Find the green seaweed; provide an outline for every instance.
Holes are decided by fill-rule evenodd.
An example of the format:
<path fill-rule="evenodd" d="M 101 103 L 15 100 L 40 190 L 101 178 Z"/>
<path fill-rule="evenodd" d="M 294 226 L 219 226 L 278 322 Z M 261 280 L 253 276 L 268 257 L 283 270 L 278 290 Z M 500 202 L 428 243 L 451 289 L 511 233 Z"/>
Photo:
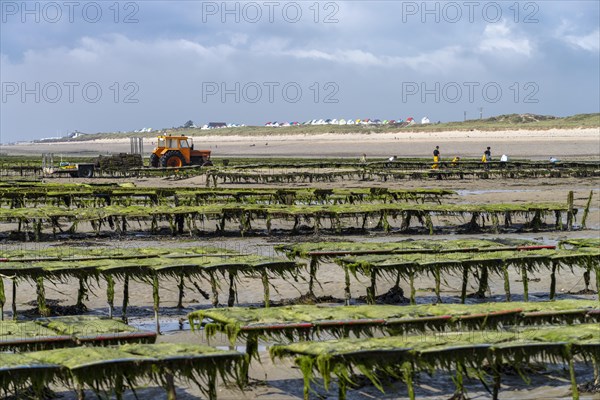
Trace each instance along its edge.
<path fill-rule="evenodd" d="M 380 229 L 390 230 L 389 218 L 403 217 L 404 229 L 408 229 L 409 216 L 413 215 L 434 234 L 434 228 L 431 222 L 431 215 L 460 218 L 470 214 L 473 220 L 500 213 L 506 216 L 534 216 L 535 223 L 529 228 L 539 229 L 543 215 L 551 213 L 556 215 L 566 211 L 572 220 L 577 210 L 560 203 L 486 204 L 429 204 L 385 203 L 383 204 L 268 205 L 260 204 L 208 204 L 197 206 L 118 206 L 112 205 L 101 208 L 68 209 L 51 206 L 32 208 L 0 209 L 0 221 L 15 221 L 19 223 L 19 232 L 24 228 L 27 235 L 31 234 L 30 222 L 35 225 L 35 239 L 39 240 L 43 223 L 47 222 L 55 228 L 60 220 L 72 223 L 72 232 L 83 222 L 94 222 L 94 232 L 99 233 L 100 226 L 108 227 L 118 234 L 124 234 L 129 220 L 151 223 L 150 231 L 156 230 L 155 221 L 160 220 L 168 221 L 172 234 L 183 233 L 183 220 L 188 220 L 188 227 L 193 226 L 195 219 L 219 221 L 218 231 L 224 231 L 226 221 L 235 220 L 242 225 L 242 235 L 250 230 L 250 220 L 272 221 L 276 219 L 285 220 L 300 218 L 314 220 L 313 228 L 317 233 L 325 219 L 333 222 L 329 229 L 340 230 L 342 218 L 356 221 L 360 218 L 379 217 L 381 224 L 377 224 Z M 554 226 L 557 230 L 560 224 Z"/>
<path fill-rule="evenodd" d="M 371 371 L 378 369 L 385 371 L 406 368 L 407 363 L 412 363 L 419 370 L 429 372 L 436 367 L 450 372 L 453 368 L 456 372 L 455 384 L 459 393 L 464 390 L 462 379 L 466 365 L 478 368 L 484 360 L 494 364 L 500 360 L 518 365 L 541 359 L 549 362 L 566 361 L 570 366 L 572 385 L 576 385 L 572 364 L 571 347 L 592 340 L 595 345 L 590 347 L 589 352 L 597 352 L 600 348 L 600 324 L 587 324 L 574 327 L 554 327 L 540 331 L 539 329 L 525 329 L 515 332 L 487 332 L 483 331 L 455 332 L 434 335 L 396 336 L 365 339 L 343 339 L 320 342 L 298 342 L 286 345 L 277 345 L 270 348 L 271 358 L 294 357 L 301 366 L 305 383 L 305 393 L 309 392 L 314 369 L 324 378 L 325 389 L 327 388 L 332 374 L 336 375 L 342 386 L 348 387 L 351 368 L 357 368 L 381 390 L 381 386 Z"/>
<path fill-rule="evenodd" d="M 88 278 L 95 280 L 103 276 L 107 281 L 107 298 L 111 315 L 113 310 L 115 280 L 124 280 L 124 302 L 123 311 L 125 316 L 128 299 L 128 281 L 130 277 L 148 283 L 158 279 L 175 278 L 180 280 L 184 277 L 215 279 L 217 274 L 261 278 L 266 274 L 267 278 L 279 277 L 296 279 L 305 265 L 281 258 L 239 254 L 233 251 L 214 247 L 190 247 L 168 250 L 158 248 L 116 249 L 104 253 L 100 250 L 72 249 L 69 255 L 67 248 L 56 248 L 39 251 L 31 251 L 26 259 L 22 250 L 6 251 L 9 261 L 0 264 L 0 274 L 9 274 L 17 278 L 34 281 L 38 286 L 38 295 L 41 312 L 45 303 L 43 289 L 44 280 L 61 281 L 72 277 L 79 278 L 82 284 L 89 285 Z M 80 294 L 85 292 L 87 287 L 80 288 Z M 229 290 L 236 290 L 233 284 Z"/>
<path fill-rule="evenodd" d="M 42 398 L 42 394 L 45 387 L 49 384 L 57 381 L 60 370 L 60 366 L 51 363 L 41 362 L 30 357 L 26 354 L 19 354 L 3 353 L 0 359 L 0 392 L 3 396 L 7 397 L 12 394 L 18 394 L 32 388 L 38 398 Z"/>
<path fill-rule="evenodd" d="M 532 324 L 540 320 L 532 313 L 541 312 L 554 312 L 553 318 L 561 320 L 561 313 L 564 313 L 562 321 L 570 321 L 567 313 L 573 310 L 591 310 L 598 309 L 598 302 L 585 300 L 560 300 L 551 302 L 523 302 L 468 304 L 440 304 L 405 306 L 380 305 L 338 306 L 339 307 L 301 305 L 265 308 L 241 307 L 211 309 L 195 311 L 187 315 L 192 329 L 197 329 L 206 318 L 212 321 L 205 325 L 205 333 L 208 339 L 218 332 L 225 332 L 233 345 L 240 334 L 244 336 L 256 333 L 266 337 L 271 336 L 283 335 L 290 340 L 295 337 L 304 337 L 305 333 L 318 336 L 323 332 L 343 335 L 349 328 L 364 334 L 375 329 L 385 329 L 393 332 L 414 330 L 419 331 L 426 330 L 428 326 L 433 326 L 437 329 L 453 329 L 457 327 L 477 329 L 502 322 L 512 324 Z M 428 317 L 448 317 L 442 319 L 443 325 L 432 325 L 436 321 L 430 321 Z M 361 320 L 361 325 L 352 324 L 353 320 Z"/>
<path fill-rule="evenodd" d="M 438 269 L 445 273 L 463 273 L 463 289 L 460 300 L 464 302 L 468 269 L 486 269 L 506 279 L 506 267 L 512 266 L 518 269 L 523 277 L 524 292 L 527 299 L 528 295 L 527 285 L 528 281 L 527 276 L 528 272 L 536 272 L 541 268 L 557 268 L 579 266 L 595 270 L 600 264 L 600 250 L 588 248 L 581 248 L 576 250 L 555 250 L 547 249 L 523 251 L 517 250 L 512 250 L 466 253 L 462 252 L 429 253 L 411 253 L 384 255 L 369 255 L 349 256 L 338 258 L 335 261 L 356 276 L 360 274 L 368 277 L 373 276 L 374 270 L 378 274 L 400 275 L 411 283 L 413 278 L 414 274 L 429 274 Z M 509 288 L 505 286 L 505 292 L 509 295 Z M 415 286 L 411 284 L 411 292 Z"/>
<path fill-rule="evenodd" d="M 139 330 L 120 321 L 113 319 L 93 317 L 94 316 L 65 316 L 63 317 L 58 317 L 38 319 L 37 323 L 61 334 L 78 337 L 83 337 L 91 335 L 100 335 L 110 333 L 125 333 L 138 332 Z"/>
<path fill-rule="evenodd" d="M 142 379 L 152 379 L 162 383 L 168 391 L 173 388 L 173 376 L 191 380 L 199 384 L 200 388 L 213 400 L 216 396 L 216 377 L 218 372 L 223 379 L 238 379 L 236 372 L 243 357 L 241 353 L 219 350 L 205 346 L 177 344 L 159 344 L 155 345 L 134 345 L 112 346 L 101 348 L 82 347 L 34 352 L 25 355 L 15 354 L 4 356 L 0 359 L 0 386 L 6 394 L 13 394 L 33 383 L 37 394 L 45 386 L 53 382 L 58 381 L 81 390 L 87 386 L 99 394 L 103 392 L 113 392 L 120 398 L 126 385 L 133 388 L 136 383 Z M 199 382 L 203 377 L 209 383 L 207 388 Z"/>

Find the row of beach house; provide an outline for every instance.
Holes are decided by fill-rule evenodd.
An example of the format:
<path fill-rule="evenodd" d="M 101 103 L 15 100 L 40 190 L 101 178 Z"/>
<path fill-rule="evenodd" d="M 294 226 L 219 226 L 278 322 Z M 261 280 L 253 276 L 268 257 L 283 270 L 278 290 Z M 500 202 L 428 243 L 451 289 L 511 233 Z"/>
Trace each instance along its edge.
<path fill-rule="evenodd" d="M 300 122 L 296 121 L 292 122 L 279 122 L 277 121 L 264 123 L 264 126 L 269 127 L 305 126 L 310 125 L 366 125 L 370 126 L 389 125 L 400 125 L 404 126 L 416 124 L 418 123 L 414 118 L 410 117 L 405 120 L 403 119 L 393 120 L 367 119 L 315 119 L 304 122 Z M 426 117 L 421 118 L 421 124 L 429 124 L 430 120 Z"/>

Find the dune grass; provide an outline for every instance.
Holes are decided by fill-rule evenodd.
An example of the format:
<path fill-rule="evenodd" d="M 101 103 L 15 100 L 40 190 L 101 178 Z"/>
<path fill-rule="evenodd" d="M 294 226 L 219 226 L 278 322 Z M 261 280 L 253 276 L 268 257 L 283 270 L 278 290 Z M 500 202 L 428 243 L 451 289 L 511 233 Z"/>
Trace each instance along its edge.
<path fill-rule="evenodd" d="M 233 128 L 225 128 L 209 130 L 193 129 L 168 129 L 167 133 L 195 136 L 247 136 L 292 135 L 302 134 L 311 135 L 332 133 L 337 134 L 362 133 L 423 132 L 438 132 L 450 130 L 468 131 L 472 130 L 493 131 L 509 129 L 536 130 L 561 129 L 592 128 L 600 127 L 600 113 L 592 114 L 578 114 L 566 117 L 560 117 L 526 114 L 511 114 L 492 117 L 486 119 L 448 122 L 423 125 L 419 124 L 407 126 L 392 125 L 308 125 L 281 127 L 252 126 Z M 142 133 L 127 132 L 123 133 L 105 132 L 107 133 L 85 134 L 73 139 L 59 139 L 55 141 L 82 141 L 113 138 L 144 137 L 152 138 L 156 136 L 157 132 Z"/>

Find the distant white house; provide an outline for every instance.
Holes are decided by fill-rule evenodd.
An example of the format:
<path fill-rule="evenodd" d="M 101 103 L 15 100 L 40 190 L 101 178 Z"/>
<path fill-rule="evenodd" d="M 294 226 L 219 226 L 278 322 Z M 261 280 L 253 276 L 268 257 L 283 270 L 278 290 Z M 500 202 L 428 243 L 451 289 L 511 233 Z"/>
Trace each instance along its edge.
<path fill-rule="evenodd" d="M 84 135 L 85 134 L 76 130 L 75 131 L 67 135 L 68 138 L 77 138 Z"/>
<path fill-rule="evenodd" d="M 429 124 L 430 122 L 431 121 L 427 118 L 429 117 L 423 117 L 421 120 L 421 124 Z"/>

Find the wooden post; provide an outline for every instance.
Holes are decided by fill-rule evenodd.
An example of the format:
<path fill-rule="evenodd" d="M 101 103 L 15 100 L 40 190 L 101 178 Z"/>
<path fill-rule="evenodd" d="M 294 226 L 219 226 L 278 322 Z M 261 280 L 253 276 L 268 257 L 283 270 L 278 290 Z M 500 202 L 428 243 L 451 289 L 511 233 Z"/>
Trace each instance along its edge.
<path fill-rule="evenodd" d="M 210 369 L 207 371 L 208 379 L 207 377 L 208 389 L 208 396 L 209 400 L 216 400 L 217 398 L 217 391 L 216 387 L 217 383 L 217 373 L 216 369 Z"/>
<path fill-rule="evenodd" d="M 5 293 L 5 289 L 3 279 L 0 275 L 0 320 L 4 321 L 4 310 L 3 308 L 6 300 Z"/>
<path fill-rule="evenodd" d="M 76 390 L 77 394 L 77 399 L 80 400 L 85 400 L 85 394 L 83 386 L 79 383 L 78 382 Z"/>
<path fill-rule="evenodd" d="M 467 289 L 468 281 L 469 267 L 465 265 L 464 266 L 462 283 L 461 294 L 461 304 L 464 304 L 465 302 Z"/>
<path fill-rule="evenodd" d="M 80 277 L 79 280 L 79 286 L 77 300 L 76 306 L 80 309 L 84 307 L 83 301 L 87 298 L 87 290 L 85 286 L 85 278 Z"/>
<path fill-rule="evenodd" d="M 241 366 L 241 372 L 242 386 L 246 386 L 249 381 L 249 366 L 251 361 L 252 355 L 258 351 L 258 338 L 254 333 L 249 333 L 247 337 L 246 344 L 246 349 L 245 353 L 246 353 Z"/>
<path fill-rule="evenodd" d="M 439 266 L 440 265 L 436 266 L 434 271 L 435 275 L 435 286 L 436 302 L 438 303 L 442 303 L 441 294 L 440 294 L 441 274 L 441 270 Z M 399 278 L 399 273 L 398 276 Z"/>
<path fill-rule="evenodd" d="M 600 300 L 600 267 L 596 266 L 595 268 L 596 284 L 596 289 L 598 296 L 599 302 Z"/>
<path fill-rule="evenodd" d="M 153 277 L 153 292 L 154 308 L 155 320 L 156 332 L 158 336 L 160 333 L 159 309 L 160 300 L 159 291 L 159 287 L 158 276 L 155 274 Z"/>
<path fill-rule="evenodd" d="M 184 294 L 184 280 L 185 276 L 184 275 L 182 271 L 179 277 L 178 290 L 178 302 L 177 306 L 178 310 L 183 308 L 183 303 L 182 305 Z"/>
<path fill-rule="evenodd" d="M 556 277 L 557 263 L 553 261 L 552 265 L 550 285 L 550 289 L 549 298 L 550 300 L 554 300 L 555 295 L 556 291 Z"/>
<path fill-rule="evenodd" d="M 408 361 L 404 363 L 403 368 L 402 367 L 404 377 L 404 381 L 407 386 L 408 394 L 410 400 L 415 400 L 415 395 L 414 391 L 413 378 L 414 373 L 412 363 Z"/>
<path fill-rule="evenodd" d="M 511 301 L 510 280 L 509 281 L 508 267 L 505 261 L 503 264 L 503 273 L 504 285 L 505 295 L 506 301 Z"/>
<path fill-rule="evenodd" d="M 213 297 L 212 304 L 213 307 L 217 307 L 219 302 L 218 291 L 217 283 L 214 272 L 210 271 L 210 281 L 212 292 Z"/>
<path fill-rule="evenodd" d="M 485 266 L 485 265 L 481 267 L 481 274 L 479 280 L 479 285 L 477 293 L 477 296 L 481 298 L 485 298 L 486 292 L 488 291 L 489 285 L 489 274 L 487 266 Z"/>
<path fill-rule="evenodd" d="M 592 357 L 593 368 L 594 372 L 594 385 L 596 386 L 600 385 L 600 372 L 599 359 L 598 355 Z"/>
<path fill-rule="evenodd" d="M 12 302 L 13 320 L 16 321 L 17 319 L 17 281 L 14 277 L 13 280 L 13 289 Z"/>
<path fill-rule="evenodd" d="M 122 318 L 123 322 L 127 323 L 127 311 L 129 292 L 129 275 L 125 275 L 124 281 L 123 294 L 122 314 Z"/>
<path fill-rule="evenodd" d="M 107 301 L 109 308 L 109 318 L 113 319 L 114 307 L 114 278 L 110 275 L 106 275 L 105 278 L 106 278 L 107 286 Z"/>
<path fill-rule="evenodd" d="M 521 270 L 523 285 L 523 289 L 524 293 L 523 295 L 524 297 L 524 301 L 527 302 L 528 300 L 528 276 L 527 269 L 525 265 L 521 266 Z"/>
<path fill-rule="evenodd" d="M 593 195 L 593 191 L 590 191 L 590 192 L 582 218 L 582 222 L 581 224 L 583 229 L 587 228 L 586 227 L 586 220 L 588 215 L 592 200 Z"/>
<path fill-rule="evenodd" d="M 38 277 L 36 281 L 37 301 L 38 307 L 38 311 L 41 316 L 50 316 L 50 311 L 46 305 L 45 290 L 43 281 L 43 277 Z"/>
<path fill-rule="evenodd" d="M 492 400 L 498 400 L 498 397 L 501 386 L 501 371 L 500 373 L 501 366 L 500 361 L 496 360 L 493 371 L 493 385 Z"/>
<path fill-rule="evenodd" d="M 317 268 L 318 260 L 318 256 L 311 256 L 310 266 L 309 279 L 309 288 L 308 292 L 311 297 L 314 297 L 314 282 Z"/>
<path fill-rule="evenodd" d="M 464 382 L 464 367 L 462 363 L 457 361 L 456 366 L 456 378 L 454 382 L 455 382 L 456 388 L 455 396 L 453 397 L 460 398 L 465 398 L 464 393 L 465 393 Z"/>
<path fill-rule="evenodd" d="M 367 289 L 367 304 L 371 305 L 375 305 L 376 287 L 376 281 L 377 271 L 372 267 L 370 275 L 370 285 Z"/>
<path fill-rule="evenodd" d="M 350 277 L 348 267 L 344 266 L 345 280 L 345 305 L 350 305 L 351 292 L 350 289 Z"/>
<path fill-rule="evenodd" d="M 173 375 L 169 374 L 166 374 L 165 379 L 165 389 L 167 393 L 167 400 L 176 400 L 177 397 L 176 392 Z"/>
<path fill-rule="evenodd" d="M 426 211 L 425 216 L 425 224 L 428 229 L 429 233 L 429 235 L 433 235 L 434 233 L 434 229 L 430 213 Z"/>
<path fill-rule="evenodd" d="M 228 307 L 233 307 L 235 304 L 236 293 L 235 288 L 235 275 L 230 271 L 229 273 L 228 271 L 229 279 L 229 290 L 228 303 Z"/>
<path fill-rule="evenodd" d="M 123 390 L 124 392 L 123 383 L 123 376 L 122 374 L 118 374 L 115 379 L 115 384 L 114 384 L 116 399 L 118 400 L 122 400 L 123 398 Z"/>
<path fill-rule="evenodd" d="M 270 294 L 269 281 L 267 272 L 266 268 L 262 270 L 261 274 L 264 292 L 264 296 L 265 308 L 271 307 L 270 306 Z"/>
<path fill-rule="evenodd" d="M 568 195 L 567 204 L 568 208 L 567 217 L 567 230 L 571 231 L 573 229 L 574 215 L 574 209 L 573 205 L 574 199 L 574 195 L 573 191 L 569 191 Z"/>
<path fill-rule="evenodd" d="M 415 271 L 413 270 L 411 270 L 409 274 L 410 292 L 410 303 L 411 305 L 415 305 L 416 304 L 416 300 L 415 298 L 416 292 L 414 284 Z"/>
<path fill-rule="evenodd" d="M 572 393 L 572 399 L 575 400 L 579 400 L 579 393 L 578 388 L 575 371 L 573 358 L 570 349 L 569 352 L 568 363 L 569 367 L 570 377 Z"/>

